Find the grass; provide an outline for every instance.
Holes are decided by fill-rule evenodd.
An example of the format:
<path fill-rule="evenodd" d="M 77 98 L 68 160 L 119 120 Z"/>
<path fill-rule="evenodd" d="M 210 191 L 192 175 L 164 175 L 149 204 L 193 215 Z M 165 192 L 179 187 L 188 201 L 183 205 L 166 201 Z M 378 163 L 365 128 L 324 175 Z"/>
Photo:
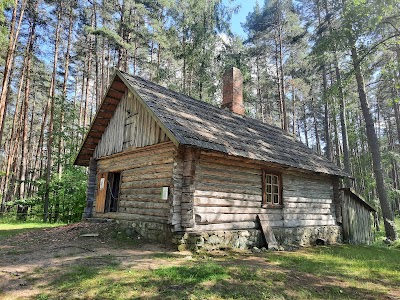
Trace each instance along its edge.
<path fill-rule="evenodd" d="M 368 247 L 348 245 L 341 246 L 309 248 L 294 252 L 277 252 L 258 255 L 256 264 L 246 256 L 240 255 L 228 258 L 196 256 L 190 261 L 185 261 L 178 266 L 163 265 L 153 270 L 144 270 L 126 267 L 109 257 L 111 263 L 106 266 L 75 266 L 58 274 L 45 288 L 52 291 L 39 294 L 35 299 L 183 299 L 329 299 L 379 299 L 395 291 L 400 294 L 400 250 L 372 246 Z M 173 258 L 168 257 L 168 263 Z"/>
<path fill-rule="evenodd" d="M 77 261 L 61 267 L 44 267 L 33 270 L 29 284 L 39 292 L 30 299 L 40 300 L 61 299 L 114 299 L 118 300 L 131 299 L 208 299 L 212 300 L 231 299 L 286 299 L 363 299 L 400 299 L 400 248 L 382 246 L 368 246 L 346 245 L 313 247 L 291 252 L 271 252 L 254 255 L 235 252 L 229 253 L 225 252 L 194 254 L 189 259 L 184 255 L 162 251 L 144 253 L 137 257 L 130 257 L 114 255 L 88 256 Z M 114 240 L 119 241 L 122 234 L 117 234 Z M 148 264 L 150 260 L 151 270 Z"/>
<path fill-rule="evenodd" d="M 1 223 L 0 221 L 0 239 L 4 238 L 24 232 L 33 230 L 37 229 L 41 229 L 50 227 L 54 227 L 63 225 L 65 224 L 59 223 L 53 223 L 31 222 L 26 222 L 20 223 L 16 222 L 8 223 Z"/>

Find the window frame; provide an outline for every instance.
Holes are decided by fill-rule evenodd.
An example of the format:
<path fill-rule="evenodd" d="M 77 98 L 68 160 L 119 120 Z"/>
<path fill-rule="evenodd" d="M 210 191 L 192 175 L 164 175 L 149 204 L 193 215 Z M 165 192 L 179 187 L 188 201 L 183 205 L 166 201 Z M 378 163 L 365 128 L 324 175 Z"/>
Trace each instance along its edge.
<path fill-rule="evenodd" d="M 282 200 L 283 190 L 282 177 L 281 173 L 267 169 L 262 169 L 262 208 L 282 208 L 283 206 L 283 198 Z M 271 175 L 277 177 L 278 184 L 277 182 L 278 190 L 278 203 L 274 203 L 273 196 L 275 193 L 272 192 L 272 188 L 274 184 L 271 181 L 271 201 L 269 204 L 267 201 L 267 175 Z"/>

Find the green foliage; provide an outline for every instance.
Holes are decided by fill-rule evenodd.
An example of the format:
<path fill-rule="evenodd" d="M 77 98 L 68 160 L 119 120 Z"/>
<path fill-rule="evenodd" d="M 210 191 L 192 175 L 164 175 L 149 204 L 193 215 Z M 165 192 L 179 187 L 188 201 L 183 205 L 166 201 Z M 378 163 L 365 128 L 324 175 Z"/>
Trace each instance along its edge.
<path fill-rule="evenodd" d="M 69 165 L 67 165 L 61 178 L 59 178 L 56 173 L 52 179 L 49 186 L 50 195 L 49 204 L 51 208 L 51 214 L 53 217 L 53 221 L 57 222 L 61 221 L 62 222 L 68 223 L 80 220 L 82 215 L 83 210 L 86 203 L 86 196 L 87 176 L 85 168 Z M 44 196 L 45 190 L 45 181 L 39 182 L 38 196 Z"/>
<path fill-rule="evenodd" d="M 61 179 L 56 174 L 53 176 L 49 186 L 50 196 L 49 202 L 50 210 L 50 222 L 57 223 L 68 223 L 80 221 L 84 207 L 86 203 L 86 194 L 87 176 L 85 168 L 68 165 L 64 171 Z M 24 219 L 40 221 L 43 216 L 43 198 L 45 193 L 46 185 L 44 179 L 40 179 L 33 183 L 38 189 L 37 193 L 32 197 L 24 199 L 17 199 L 7 202 L 8 211 L 7 215 L 9 219 L 14 219 L 22 214 L 26 215 Z M 22 213 L 18 211 L 18 207 L 24 207 L 27 211 Z"/>
<path fill-rule="evenodd" d="M 2 57 L 5 53 L 6 48 L 8 39 L 8 29 L 4 12 L 8 9 L 12 7 L 14 1 L 10 0 L 0 0 L 0 57 Z"/>

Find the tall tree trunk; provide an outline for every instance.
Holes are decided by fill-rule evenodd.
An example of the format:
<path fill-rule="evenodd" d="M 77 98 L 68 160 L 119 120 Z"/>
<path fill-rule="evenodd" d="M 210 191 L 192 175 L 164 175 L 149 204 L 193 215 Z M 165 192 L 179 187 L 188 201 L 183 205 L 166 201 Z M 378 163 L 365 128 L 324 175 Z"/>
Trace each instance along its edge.
<path fill-rule="evenodd" d="M 279 64 L 279 50 L 278 39 L 279 38 L 275 37 L 275 59 L 276 77 L 277 89 L 279 105 L 279 116 L 282 130 L 284 128 L 283 113 L 283 98 L 281 85 L 283 84 L 281 81 L 280 71 Z"/>
<path fill-rule="evenodd" d="M 329 110 L 328 104 L 327 89 L 327 74 L 325 64 L 322 67 L 323 90 L 324 108 L 324 130 L 326 147 L 325 150 L 325 155 L 328 160 L 332 161 L 332 145 L 329 127 L 330 129 Z"/>
<path fill-rule="evenodd" d="M 288 132 L 288 126 L 286 109 L 285 86 L 284 77 L 283 56 L 283 41 L 280 21 L 279 19 L 278 30 L 279 51 L 279 62 L 281 89 L 281 97 L 282 115 L 283 129 Z"/>
<path fill-rule="evenodd" d="M 7 199 L 8 192 L 11 173 L 13 163 L 17 160 L 13 158 L 17 155 L 17 148 L 19 133 L 20 132 L 19 123 L 21 112 L 21 104 L 22 104 L 20 100 L 25 79 L 25 74 L 26 68 L 25 68 L 27 57 L 25 57 L 24 68 L 23 66 L 16 102 L 16 107 L 14 112 L 14 116 L 11 129 L 10 140 L 6 153 L 7 154 L 7 158 L 6 162 L 4 180 L 2 188 L 2 192 L 3 198 L 2 196 L 1 212 L 4 212 Z"/>
<path fill-rule="evenodd" d="M 358 54 L 354 38 L 350 34 L 349 39 L 349 43 L 351 47 L 351 54 L 357 85 L 359 98 L 363 116 L 366 126 L 367 140 L 372 157 L 373 165 L 373 169 L 375 177 L 377 190 L 383 215 L 386 234 L 386 237 L 392 240 L 397 240 L 397 235 L 395 227 L 393 213 L 390 207 L 384 183 L 384 178 L 383 173 L 378 139 L 375 130 L 374 122 L 370 110 L 365 89 L 365 85 Z"/>
<path fill-rule="evenodd" d="M 58 59 L 59 39 L 61 23 L 61 7 L 58 7 L 57 16 L 57 22 L 55 34 L 54 45 L 53 71 L 51 81 L 49 93 L 48 101 L 47 105 L 50 113 L 49 118 L 48 129 L 47 152 L 46 180 L 44 200 L 44 214 L 43 221 L 46 222 L 48 221 L 49 213 L 49 206 L 50 186 L 52 167 L 52 155 L 53 133 L 53 126 L 54 116 L 55 106 L 54 108 L 55 100 L 56 79 Z"/>
<path fill-rule="evenodd" d="M 7 54 L 5 61 L 3 76 L 2 89 L 0 95 L 0 148 L 2 144 L 2 139 L 5 120 L 6 110 L 10 79 L 12 71 L 13 62 L 14 60 L 16 47 L 21 26 L 26 6 L 26 0 L 21 0 L 21 3 L 19 13 L 18 23 L 16 23 L 17 17 L 17 13 L 19 6 L 19 0 L 14 0 L 14 7 L 12 15 L 11 24 Z"/>
<path fill-rule="evenodd" d="M 339 66 L 339 62 L 337 53 L 336 44 L 333 42 L 334 64 L 337 87 L 338 87 L 339 99 L 340 117 L 342 140 L 343 156 L 344 170 L 349 174 L 351 174 L 351 165 L 349 151 L 349 145 L 347 129 L 346 112 L 346 105 L 343 90 L 343 85 Z M 351 180 L 347 176 L 344 180 L 346 186 L 351 187 Z M 330 34 L 333 34 L 333 31 L 330 18 L 328 18 L 328 25 Z M 325 4 L 326 16 L 330 15 L 328 8 L 327 1 L 325 0 L 324 3 Z"/>
<path fill-rule="evenodd" d="M 25 198 L 26 190 L 26 179 L 28 162 L 29 150 L 28 130 L 29 126 L 29 117 L 28 113 L 29 109 L 30 87 L 31 83 L 31 67 L 33 52 L 33 48 L 35 43 L 36 35 L 36 23 L 37 25 L 36 17 L 38 6 L 38 1 L 36 1 L 33 13 L 33 18 L 32 23 L 30 27 L 30 31 L 28 40 L 28 44 L 26 50 L 26 55 L 27 59 L 26 64 L 26 74 L 25 93 L 23 106 L 22 113 L 22 125 L 23 123 L 22 132 L 22 152 L 20 172 L 20 184 L 19 199 Z M 25 211 L 22 207 L 21 209 Z"/>
<path fill-rule="evenodd" d="M 316 117 L 316 113 L 315 111 L 316 107 L 314 99 L 314 95 L 312 87 L 310 91 L 311 100 L 311 104 L 313 121 L 315 135 L 316 149 L 318 154 L 321 154 L 320 137 L 319 138 L 318 122 Z"/>
<path fill-rule="evenodd" d="M 71 39 L 73 23 L 73 12 L 71 7 L 69 11 L 69 23 L 67 43 L 67 47 L 65 56 L 64 71 L 64 76 L 62 90 L 61 108 L 60 117 L 60 132 L 58 142 L 58 161 L 57 170 L 59 178 L 61 180 L 63 169 L 62 156 L 64 151 L 63 134 L 64 134 L 65 104 L 67 97 L 67 88 L 69 72 L 69 61 L 70 53 Z"/>

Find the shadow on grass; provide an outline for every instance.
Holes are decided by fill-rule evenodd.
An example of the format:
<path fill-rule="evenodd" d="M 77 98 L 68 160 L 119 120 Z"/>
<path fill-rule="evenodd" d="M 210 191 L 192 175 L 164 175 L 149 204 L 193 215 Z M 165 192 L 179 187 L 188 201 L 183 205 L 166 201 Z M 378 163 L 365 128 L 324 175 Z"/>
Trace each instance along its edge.
<path fill-rule="evenodd" d="M 391 292 L 396 293 L 397 297 L 400 295 L 400 250 L 371 246 L 340 245 L 342 246 L 322 247 L 318 247 L 291 253 L 274 253 L 269 256 L 268 260 L 277 264 L 280 268 L 284 268 L 289 272 L 294 272 L 303 277 L 310 287 L 313 286 L 320 290 L 320 286 L 333 285 L 328 282 L 336 281 L 335 285 L 348 286 L 359 294 L 364 295 L 366 299 L 371 299 L 371 295 L 373 295 L 372 299 L 383 299 Z"/>
<path fill-rule="evenodd" d="M 146 299 L 154 300 L 159 299 L 244 299 L 248 300 L 271 299 L 383 299 L 386 293 L 379 291 L 374 291 L 367 287 L 363 288 L 347 286 L 340 286 L 336 281 L 300 273 L 296 271 L 289 271 L 268 267 L 268 264 L 264 267 L 226 265 L 225 263 L 211 262 L 188 262 L 182 266 L 168 266 L 152 270 L 142 270 L 126 269 L 110 257 L 110 264 L 99 267 L 91 266 L 76 266 L 48 283 L 47 289 L 51 289 L 51 293 L 38 295 L 35 299 Z"/>
<path fill-rule="evenodd" d="M 267 253 L 267 262 L 261 257 L 255 257 L 259 263 L 246 265 L 242 257 L 219 260 L 211 259 L 203 260 L 199 258 L 187 261 L 178 266 L 167 266 L 168 262 L 151 265 L 142 265 L 150 258 L 171 259 L 173 264 L 177 258 L 174 254 L 158 252 L 135 258 L 135 265 L 146 269 L 130 268 L 115 256 L 86 257 L 76 261 L 69 265 L 64 265 L 62 269 L 54 269 L 52 273 L 43 269 L 43 278 L 46 277 L 43 293 L 35 297 L 35 299 L 193 299 L 346 299 L 385 299 L 396 298 L 400 293 L 400 258 L 398 250 L 373 247 L 343 245 L 343 246 L 311 248 L 296 252 Z"/>

